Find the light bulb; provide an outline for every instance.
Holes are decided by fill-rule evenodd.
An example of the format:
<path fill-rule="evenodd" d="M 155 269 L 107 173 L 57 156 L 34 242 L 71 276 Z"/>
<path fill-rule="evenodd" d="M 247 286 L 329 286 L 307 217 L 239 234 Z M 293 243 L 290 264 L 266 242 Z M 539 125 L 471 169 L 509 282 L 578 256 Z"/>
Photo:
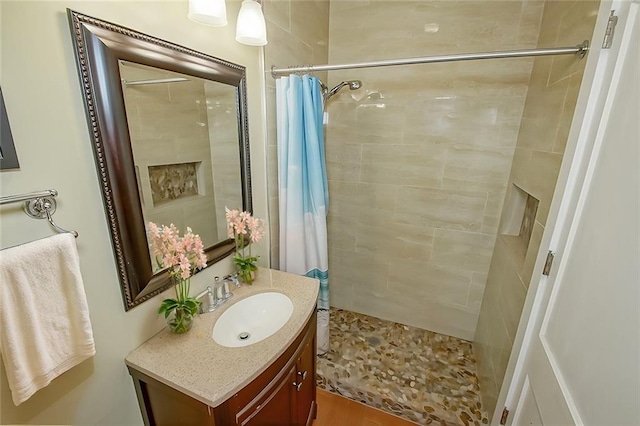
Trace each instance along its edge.
<path fill-rule="evenodd" d="M 263 46 L 267 44 L 266 31 L 266 26 L 261 4 L 253 0 L 243 0 L 240 11 L 238 15 L 236 33 L 236 41 L 247 45 L 258 46 Z"/>

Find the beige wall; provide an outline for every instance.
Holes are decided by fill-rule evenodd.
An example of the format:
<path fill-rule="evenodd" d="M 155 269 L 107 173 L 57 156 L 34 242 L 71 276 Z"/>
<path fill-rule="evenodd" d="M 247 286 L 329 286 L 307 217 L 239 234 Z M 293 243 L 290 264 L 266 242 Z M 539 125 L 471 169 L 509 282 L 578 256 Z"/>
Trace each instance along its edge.
<path fill-rule="evenodd" d="M 276 115 L 275 81 L 269 73 L 271 66 L 284 67 L 303 64 L 326 64 L 328 59 L 329 19 L 329 0 L 323 0 L 263 0 L 269 43 L 265 48 L 266 95 L 267 125 L 267 157 L 269 210 L 271 262 L 271 268 L 279 268 L 278 174 L 277 163 Z M 326 82 L 326 73 L 319 76 Z"/>
<path fill-rule="evenodd" d="M 540 201 L 528 247 L 518 246 L 518 238 L 499 234 L 493 254 L 474 343 L 478 362 L 484 406 L 491 414 L 495 406 L 498 392 L 503 380 L 528 287 L 547 218 L 574 111 L 586 61 L 570 56 L 537 58 L 534 63 L 512 168 L 510 174 L 508 191 L 505 206 L 509 206 L 515 194 L 514 184 Z M 571 46 L 591 38 L 598 10 L 598 1 L 547 1 L 545 5 L 538 43 L 538 47 Z M 502 212 L 503 223 L 510 214 L 506 207 Z"/>
<path fill-rule="evenodd" d="M 532 59 L 505 60 L 421 65 L 330 72 L 330 86 L 347 79 L 362 79 L 363 87 L 355 92 L 344 89 L 328 105 L 327 157 L 330 194 L 329 227 L 331 305 L 467 339 L 473 338 L 492 253 L 532 65 Z M 331 2 L 329 59 L 335 63 L 535 47 L 542 8 L 541 1 L 466 1 L 452 2 L 428 1 L 368 2 L 335 0 Z"/>
<path fill-rule="evenodd" d="M 263 79 L 260 49 L 241 45 L 234 41 L 234 23 L 240 3 L 227 1 L 230 25 L 224 28 L 211 28 L 187 20 L 187 2 L 19 2 L 1 2 L 2 87 L 21 166 L 20 171 L 0 172 L 0 193 L 7 195 L 54 188 L 60 192 L 55 219 L 61 226 L 78 230 L 79 236 L 77 242 L 97 350 L 97 356 L 66 373 L 16 409 L 12 403 L 4 371 L 0 375 L 0 424 L 84 424 L 129 425 L 142 424 L 133 386 L 123 360 L 127 353 L 160 330 L 165 325 L 155 312 L 164 294 L 128 312 L 124 311 L 83 105 L 66 12 L 67 7 L 147 33 L 246 66 L 248 74 L 249 115 L 255 211 L 261 217 L 266 217 L 266 192 L 262 116 Z M 18 204 L 1 207 L 0 215 L 1 247 L 11 246 L 53 234 L 46 221 L 37 221 L 26 216 Z M 194 292 L 203 288 L 217 275 L 231 272 L 231 261 L 227 259 L 193 278 Z M 266 260 L 269 256 L 262 243 L 257 248 Z M 43 299 L 42 309 L 48 309 Z"/>

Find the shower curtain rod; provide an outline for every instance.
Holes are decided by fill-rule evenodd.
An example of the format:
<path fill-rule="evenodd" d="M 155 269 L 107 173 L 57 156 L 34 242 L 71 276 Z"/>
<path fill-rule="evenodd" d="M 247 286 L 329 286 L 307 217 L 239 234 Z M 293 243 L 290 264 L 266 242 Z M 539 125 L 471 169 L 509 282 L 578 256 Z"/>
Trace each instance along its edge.
<path fill-rule="evenodd" d="M 294 73 L 305 72 L 309 73 L 315 72 L 363 68 L 405 65 L 472 60 L 487 59 L 515 58 L 533 56 L 543 56 L 577 54 L 582 59 L 586 54 L 589 48 L 589 41 L 587 40 L 577 46 L 566 47 L 504 51 L 447 55 L 386 60 L 369 62 L 352 63 L 333 65 L 306 65 L 281 68 L 271 67 L 271 74 L 274 79 L 280 75 L 285 75 Z"/>

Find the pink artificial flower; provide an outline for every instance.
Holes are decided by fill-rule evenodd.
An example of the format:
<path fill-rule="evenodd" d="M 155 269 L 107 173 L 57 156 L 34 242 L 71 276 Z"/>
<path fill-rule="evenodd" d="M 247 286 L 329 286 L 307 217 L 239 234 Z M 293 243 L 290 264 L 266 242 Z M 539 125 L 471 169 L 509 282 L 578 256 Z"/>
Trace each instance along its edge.
<path fill-rule="evenodd" d="M 263 236 L 263 233 L 259 230 L 255 230 L 257 231 L 253 232 L 250 234 L 251 242 L 255 243 L 261 240 Z"/>
<path fill-rule="evenodd" d="M 181 276 L 184 280 L 185 279 L 189 278 L 191 274 L 190 273 L 191 265 L 187 257 L 182 257 L 180 261 L 179 266 L 182 272 Z"/>
<path fill-rule="evenodd" d="M 207 258 L 205 254 L 204 253 L 200 253 L 197 258 L 197 263 L 198 268 L 205 268 L 207 265 Z"/>
<path fill-rule="evenodd" d="M 238 218 L 233 224 L 236 233 L 239 234 L 245 234 L 247 233 L 246 226 L 246 222 L 244 221 L 240 218 Z"/>
<path fill-rule="evenodd" d="M 187 231 L 184 236 L 180 239 L 179 231 L 174 225 L 158 227 L 155 223 L 149 221 L 148 228 L 148 234 L 153 246 L 152 251 L 161 266 L 168 267 L 171 275 L 180 277 L 185 280 L 190 277 L 192 272 L 199 268 L 206 268 L 206 258 L 202 241 L 198 235 L 194 235 L 191 228 L 187 227 Z"/>
<path fill-rule="evenodd" d="M 261 220 L 250 216 L 247 220 L 247 224 L 250 234 L 251 242 L 257 242 L 261 239 L 263 235 L 262 224 Z"/>

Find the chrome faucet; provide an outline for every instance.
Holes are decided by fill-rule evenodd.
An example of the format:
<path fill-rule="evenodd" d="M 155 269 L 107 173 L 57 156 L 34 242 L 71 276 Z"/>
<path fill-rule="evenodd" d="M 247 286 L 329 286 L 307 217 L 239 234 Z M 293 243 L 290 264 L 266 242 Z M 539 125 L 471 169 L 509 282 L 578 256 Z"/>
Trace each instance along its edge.
<path fill-rule="evenodd" d="M 207 301 L 206 305 L 201 301 L 198 309 L 200 314 L 205 313 L 212 312 L 217 309 L 220 304 L 219 300 L 215 291 L 208 285 L 207 288 L 200 293 L 194 298 L 199 301 L 203 296 L 207 295 Z"/>
<path fill-rule="evenodd" d="M 221 281 L 219 277 L 215 277 L 215 281 L 213 287 L 209 286 L 195 297 L 199 301 L 205 294 L 207 298 L 206 307 L 202 300 L 199 307 L 199 313 L 206 313 L 215 311 L 220 306 L 233 296 L 233 294 L 230 290 L 229 283 L 234 283 L 238 288 L 240 285 L 237 278 L 237 274 L 224 276 Z"/>

